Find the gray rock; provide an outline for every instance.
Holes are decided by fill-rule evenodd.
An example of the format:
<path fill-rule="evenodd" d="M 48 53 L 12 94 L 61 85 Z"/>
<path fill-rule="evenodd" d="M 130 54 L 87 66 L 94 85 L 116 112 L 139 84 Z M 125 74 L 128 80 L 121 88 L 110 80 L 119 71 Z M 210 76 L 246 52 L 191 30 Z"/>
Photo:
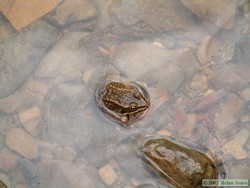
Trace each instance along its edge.
<path fill-rule="evenodd" d="M 96 187 L 91 177 L 88 176 L 88 169 L 82 166 L 79 166 L 72 163 L 66 161 L 62 161 L 58 160 L 59 161 L 51 160 L 45 160 L 40 163 L 37 167 L 39 179 L 39 185 L 36 187 L 42 188 L 46 187 L 55 188 L 68 188 L 70 187 L 81 188 L 85 187 L 90 188 L 94 188 Z"/>
<path fill-rule="evenodd" d="M 128 34 L 132 36 L 144 36 L 149 34 L 158 33 L 178 31 L 187 31 L 189 32 L 199 30 L 196 22 L 193 20 L 192 15 L 179 1 L 171 0 L 139 0 L 135 1 L 131 0 L 115 0 L 111 5 L 109 10 L 110 14 L 120 33 L 124 33 Z"/>
<path fill-rule="evenodd" d="M 3 42 L 8 39 L 14 35 L 15 31 L 14 29 L 6 19 L 0 15 L 0 43 Z"/>
<path fill-rule="evenodd" d="M 243 159 L 245 160 L 241 160 L 233 161 L 229 166 L 228 164 L 230 173 L 228 178 L 237 179 L 237 178 L 242 179 L 249 179 L 250 177 L 250 171 L 249 166 L 250 162 L 249 159 Z"/>
<path fill-rule="evenodd" d="M 74 114 L 84 110 L 85 103 L 87 100 L 89 96 L 88 92 L 86 91 L 86 87 L 84 87 L 84 85 L 79 84 L 63 83 L 63 84 L 52 86 L 46 97 L 47 97 L 46 103 L 53 108 L 55 108 L 61 112 Z"/>
<path fill-rule="evenodd" d="M 92 29 L 94 28 L 96 23 L 97 13 L 94 5 L 92 1 L 90 0 L 72 0 L 70 1 L 65 1 L 62 3 L 57 7 L 56 8 L 54 12 L 49 15 L 49 19 L 51 20 L 57 25 L 61 27 L 67 26 L 67 29 L 73 30 Z"/>
<path fill-rule="evenodd" d="M 46 52 L 57 39 L 58 34 L 58 30 L 54 27 L 46 23 L 47 22 L 38 21 L 18 33 L 13 37 L 7 41 L 0 44 L 0 92 L 0 98 L 3 98 L 11 94 L 18 89 L 21 84 L 26 80 L 35 69 L 38 64 Z"/>
<path fill-rule="evenodd" d="M 244 102 L 236 95 L 232 93 L 229 93 L 223 105 L 221 106 L 219 111 L 215 119 L 215 123 L 217 128 L 222 134 L 230 130 L 236 123 L 239 119 L 242 112 L 244 106 Z"/>
<path fill-rule="evenodd" d="M 149 42 L 145 41 L 141 41 L 137 42 L 126 42 L 117 47 L 118 52 L 114 58 L 114 66 L 124 75 L 130 79 L 128 80 L 137 80 L 145 82 L 152 84 L 156 84 L 159 78 L 158 72 L 161 72 L 163 66 L 168 63 L 168 61 L 175 52 L 162 48 L 158 47 Z"/>
<path fill-rule="evenodd" d="M 49 140 L 49 142 L 56 143 L 59 145 L 66 146 L 75 147 L 81 150 L 85 150 L 83 149 L 90 144 L 92 139 L 93 139 L 93 131 L 92 127 L 88 123 L 87 119 L 78 116 L 74 117 L 58 111 L 59 110 L 54 108 L 50 110 L 51 116 L 45 117 L 47 124 L 43 125 L 47 128 L 44 131 L 44 138 L 45 140 Z"/>
<path fill-rule="evenodd" d="M 212 0 L 208 1 L 204 0 L 181 0 L 182 3 L 186 6 L 195 14 L 204 21 L 207 21 L 213 24 L 218 27 L 226 29 L 230 29 L 234 25 L 234 21 L 236 8 L 235 1 L 231 0 Z M 205 25 L 207 25 L 210 27 L 211 24 L 205 22 Z"/>
<path fill-rule="evenodd" d="M 36 169 L 34 165 L 31 161 L 26 159 L 20 158 L 19 161 L 19 168 L 21 169 L 22 173 L 25 177 L 26 179 L 30 179 L 35 177 L 37 174 Z"/>
<path fill-rule="evenodd" d="M 87 58 L 86 52 L 79 48 L 78 42 L 82 37 L 86 35 L 86 33 L 78 32 L 71 32 L 64 35 L 54 46 L 44 57 L 38 67 L 35 73 L 35 78 L 40 79 L 48 79 L 48 81 L 53 80 L 58 80 L 61 82 L 67 81 L 71 81 L 75 80 L 80 77 L 83 67 L 86 66 Z"/>
<path fill-rule="evenodd" d="M 185 79 L 185 72 L 180 67 L 172 65 L 168 66 L 167 66 L 164 71 L 160 76 L 160 78 L 157 84 L 157 87 L 164 89 L 170 94 L 174 94 L 174 93 L 182 84 Z"/>
<path fill-rule="evenodd" d="M 99 16 L 97 22 L 97 26 L 95 27 L 102 29 L 100 30 L 107 28 L 111 22 L 111 19 L 108 12 L 108 7 L 109 9 L 110 4 L 112 4 L 113 0 L 97 0 L 99 1 L 95 1 L 96 6 L 98 10 L 98 14 Z"/>
<path fill-rule="evenodd" d="M 119 164 L 120 164 L 122 169 L 128 176 L 136 178 L 140 178 L 145 177 L 146 174 L 147 176 L 147 173 L 145 173 L 145 170 L 141 160 L 137 155 L 133 147 L 128 144 L 125 144 L 118 146 L 115 151 L 115 158 Z"/>
<path fill-rule="evenodd" d="M 250 34 L 242 36 L 236 44 L 235 48 L 234 49 L 234 60 L 235 60 L 239 63 L 245 63 L 249 65 L 250 67 L 250 56 L 249 52 L 250 46 Z"/>
<path fill-rule="evenodd" d="M 38 146 L 33 138 L 21 128 L 14 128 L 10 130 L 6 136 L 6 144 L 10 149 L 15 151 L 22 155 L 24 157 L 28 159 L 37 159 L 39 156 L 39 150 Z M 27 147 L 28 146 L 30 147 Z"/>
<path fill-rule="evenodd" d="M 146 41 L 138 41 L 136 42 L 125 42 L 117 47 L 117 54 L 115 54 L 113 63 L 116 68 L 126 77 L 130 80 L 143 81 L 150 85 L 156 85 L 159 79 L 163 80 L 160 82 L 165 82 L 166 78 L 172 77 L 170 82 L 167 89 L 171 92 L 174 92 L 181 84 L 186 75 L 187 77 L 192 75 L 199 64 L 194 54 L 192 49 L 181 49 L 177 51 L 172 51 L 158 46 L 153 43 Z M 172 81 L 177 78 L 179 80 Z M 171 75 L 168 74 L 171 72 Z M 177 84 L 176 86 L 173 84 Z M 170 85 L 172 85 L 170 89 Z"/>

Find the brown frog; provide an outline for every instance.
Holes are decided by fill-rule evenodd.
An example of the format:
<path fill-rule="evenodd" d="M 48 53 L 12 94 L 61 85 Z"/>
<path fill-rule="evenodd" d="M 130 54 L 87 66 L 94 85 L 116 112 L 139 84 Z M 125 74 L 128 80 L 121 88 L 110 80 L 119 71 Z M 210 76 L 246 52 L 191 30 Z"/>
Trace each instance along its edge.
<path fill-rule="evenodd" d="M 125 83 L 112 81 L 105 84 L 102 88 L 98 90 L 96 96 L 96 100 L 101 109 L 114 121 L 120 124 L 125 127 L 129 127 L 131 125 L 137 120 L 144 116 L 150 105 L 149 96 L 145 89 L 138 84 L 134 83 Z"/>
<path fill-rule="evenodd" d="M 147 141 L 143 144 L 142 153 L 142 157 L 146 164 L 157 172 L 164 177 L 167 182 L 174 187 L 181 188 L 191 188 L 189 187 L 198 188 L 202 188 L 202 179 L 210 179 L 225 178 L 225 172 L 222 164 L 219 160 L 215 161 L 211 159 L 205 154 L 197 150 L 191 149 L 172 142 L 164 138 L 154 138 Z"/>

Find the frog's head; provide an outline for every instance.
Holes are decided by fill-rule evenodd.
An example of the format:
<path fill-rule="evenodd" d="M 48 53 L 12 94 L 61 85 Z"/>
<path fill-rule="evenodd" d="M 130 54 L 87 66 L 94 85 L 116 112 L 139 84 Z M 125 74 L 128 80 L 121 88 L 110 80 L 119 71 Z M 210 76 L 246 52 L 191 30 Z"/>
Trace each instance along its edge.
<path fill-rule="evenodd" d="M 123 98 L 123 100 L 122 102 L 124 107 L 126 107 L 122 109 L 121 114 L 133 113 L 137 113 L 145 111 L 148 109 L 150 104 L 149 99 L 147 95 L 145 97 L 145 94 L 141 91 L 136 88 L 133 88 L 133 91 L 128 92 Z"/>

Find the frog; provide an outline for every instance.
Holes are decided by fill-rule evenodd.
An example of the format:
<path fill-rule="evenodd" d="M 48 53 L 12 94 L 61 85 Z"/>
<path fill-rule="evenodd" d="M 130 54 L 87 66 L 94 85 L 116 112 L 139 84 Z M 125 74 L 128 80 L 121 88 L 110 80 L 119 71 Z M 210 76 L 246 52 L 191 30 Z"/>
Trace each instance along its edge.
<path fill-rule="evenodd" d="M 197 188 L 201 188 L 203 179 L 225 179 L 225 172 L 224 167 L 222 162 L 214 156 L 210 156 L 206 153 L 201 152 L 199 149 L 196 150 L 187 146 L 171 140 L 164 137 L 158 137 L 146 140 L 142 145 L 141 150 L 141 156 L 144 162 L 145 167 L 151 171 L 159 175 L 169 186 L 179 188 L 187 188 L 192 187 Z"/>
<path fill-rule="evenodd" d="M 130 82 L 112 81 L 108 81 L 100 87 L 96 93 L 95 98 L 97 103 L 100 108 L 107 116 L 111 118 L 111 120 L 123 126 L 123 127 L 130 128 L 135 122 L 143 117 L 147 112 L 150 106 L 150 100 L 149 95 L 145 88 L 139 84 L 134 82 L 128 83 Z"/>

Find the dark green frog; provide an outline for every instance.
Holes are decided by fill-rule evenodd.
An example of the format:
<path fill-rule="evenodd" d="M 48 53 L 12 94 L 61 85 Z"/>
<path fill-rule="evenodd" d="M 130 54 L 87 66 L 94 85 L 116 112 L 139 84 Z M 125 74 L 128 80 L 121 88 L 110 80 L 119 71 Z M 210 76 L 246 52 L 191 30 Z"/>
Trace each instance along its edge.
<path fill-rule="evenodd" d="M 221 167 L 213 161 L 205 154 L 195 150 L 190 149 L 174 143 L 166 139 L 162 138 L 158 138 L 154 139 L 151 139 L 144 143 L 142 150 L 142 156 L 145 162 L 153 169 L 161 175 L 162 175 L 167 182 L 174 187 L 181 188 L 202 188 L 202 179 L 217 179 L 220 173 Z"/>

